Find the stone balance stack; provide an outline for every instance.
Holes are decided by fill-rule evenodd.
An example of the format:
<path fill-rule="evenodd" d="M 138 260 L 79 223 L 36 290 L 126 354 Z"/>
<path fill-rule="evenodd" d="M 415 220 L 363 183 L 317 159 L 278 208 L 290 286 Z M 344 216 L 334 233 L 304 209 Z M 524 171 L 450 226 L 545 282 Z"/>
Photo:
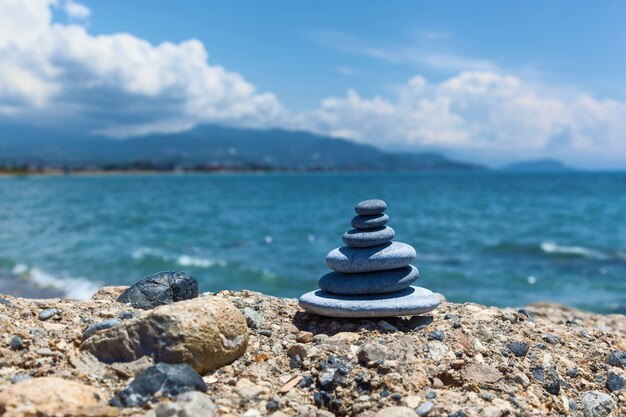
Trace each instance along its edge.
<path fill-rule="evenodd" d="M 356 215 L 351 223 L 354 228 L 343 235 L 343 241 L 347 246 L 336 248 L 327 254 L 326 263 L 333 271 L 321 277 L 318 284 L 321 289 L 304 294 L 299 301 L 300 307 L 309 312 L 332 317 L 359 318 L 413 315 L 426 313 L 436 308 L 440 303 L 439 299 L 434 293 L 427 289 L 410 285 L 420 276 L 417 268 L 410 263 L 416 258 L 416 250 L 411 246 L 401 242 L 392 242 L 396 232 L 386 225 L 390 218 L 384 212 L 388 206 L 384 201 L 375 199 L 362 201 L 355 206 Z"/>

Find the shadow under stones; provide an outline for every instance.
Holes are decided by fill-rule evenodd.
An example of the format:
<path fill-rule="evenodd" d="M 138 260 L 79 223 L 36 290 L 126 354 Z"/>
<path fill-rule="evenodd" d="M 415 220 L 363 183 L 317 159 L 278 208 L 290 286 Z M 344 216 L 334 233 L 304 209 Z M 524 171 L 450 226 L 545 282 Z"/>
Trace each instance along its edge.
<path fill-rule="evenodd" d="M 398 332 L 407 333 L 419 331 L 426 327 L 433 322 L 433 316 L 429 315 L 414 316 L 408 317 L 392 317 L 370 318 L 342 318 L 328 317 L 306 312 L 297 312 L 291 322 L 301 331 L 308 331 L 315 335 L 320 334 L 331 336 L 341 332 L 378 331 L 384 333 Z"/>

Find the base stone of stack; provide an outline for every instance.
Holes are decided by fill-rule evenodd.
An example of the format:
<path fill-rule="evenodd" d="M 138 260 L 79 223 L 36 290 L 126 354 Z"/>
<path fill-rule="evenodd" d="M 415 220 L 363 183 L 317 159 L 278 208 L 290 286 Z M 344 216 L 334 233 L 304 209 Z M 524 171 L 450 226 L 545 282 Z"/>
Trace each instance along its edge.
<path fill-rule="evenodd" d="M 399 291 L 409 287 L 419 276 L 419 270 L 415 267 L 411 265 L 403 268 L 391 270 L 356 274 L 347 274 L 335 272 L 331 272 L 321 277 L 318 283 L 320 289 L 336 294 L 354 295 L 369 294 L 384 294 Z"/>
<path fill-rule="evenodd" d="M 305 294 L 299 299 L 299 304 L 305 311 L 325 316 L 341 318 L 362 318 L 402 316 L 423 314 L 434 310 L 440 303 L 439 299 L 432 291 L 420 287 L 412 286 L 401 291 L 387 294 L 365 295 L 343 295 L 333 294 L 323 290 L 317 290 Z"/>

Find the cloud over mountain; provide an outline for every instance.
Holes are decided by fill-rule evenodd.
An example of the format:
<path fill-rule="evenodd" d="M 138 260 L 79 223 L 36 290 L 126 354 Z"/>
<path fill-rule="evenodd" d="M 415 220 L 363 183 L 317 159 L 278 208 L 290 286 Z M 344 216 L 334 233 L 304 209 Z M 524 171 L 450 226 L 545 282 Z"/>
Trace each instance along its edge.
<path fill-rule="evenodd" d="M 89 17 L 89 9 L 74 1 L 34 0 L 0 0 L 0 113 L 17 117 L 45 113 L 42 117 L 68 118 L 88 129 L 116 136 L 123 136 L 156 131 L 185 129 L 201 122 L 222 122 L 253 126 L 264 125 L 281 111 L 280 103 L 272 93 L 258 93 L 253 86 L 240 75 L 209 63 L 207 53 L 202 43 L 196 40 L 190 40 L 177 44 L 166 42 L 157 46 L 127 33 L 94 36 L 82 25 L 74 23 L 62 24 L 52 20 L 52 8 L 59 8 L 67 12 L 73 22 Z"/>
<path fill-rule="evenodd" d="M 400 87 L 395 97 L 363 97 L 353 90 L 349 90 L 345 97 L 326 98 L 318 109 L 301 115 L 298 119 L 299 127 L 319 133 L 326 133 L 370 143 L 405 146 L 412 145 L 453 148 L 484 155 L 515 151 L 521 155 L 536 156 L 546 153 L 570 159 L 601 158 L 608 160 L 623 161 L 626 154 L 626 103 L 614 100 L 600 100 L 582 92 L 566 89 L 558 89 L 542 84 L 527 82 L 515 76 L 489 71 L 466 71 L 434 84 L 417 75 Z"/>
<path fill-rule="evenodd" d="M 626 105 L 624 101 L 596 98 L 582 91 L 527 80 L 486 61 L 445 55 L 454 73 L 434 82 L 418 74 L 386 96 L 365 97 L 352 88 L 345 95 L 324 98 L 318 107 L 307 111 L 295 111 L 284 108 L 273 92 L 259 92 L 244 76 L 212 63 L 203 43 L 193 39 L 178 43 L 166 42 L 156 45 L 129 33 L 98 35 L 90 34 L 87 23 L 92 18 L 89 8 L 74 0 L 0 0 L 0 119 L 44 125 L 60 125 L 116 137 L 123 137 L 155 132 L 182 131 L 204 123 L 220 123 L 243 127 L 279 127 L 332 135 L 381 146 L 450 149 L 466 153 L 484 161 L 513 154 L 517 157 L 557 157 L 587 165 L 602 161 L 615 166 L 626 162 Z M 389 63 L 410 60 L 422 62 L 411 49 L 408 58 L 403 58 L 404 49 L 392 56 L 375 54 L 369 48 L 366 55 Z M 52 17 L 60 13 L 66 14 L 64 23 Z M 350 74 L 358 73 L 358 69 L 349 68 Z M 353 48 L 354 40 L 343 49 Z M 466 64 L 472 68 L 460 70 Z"/>

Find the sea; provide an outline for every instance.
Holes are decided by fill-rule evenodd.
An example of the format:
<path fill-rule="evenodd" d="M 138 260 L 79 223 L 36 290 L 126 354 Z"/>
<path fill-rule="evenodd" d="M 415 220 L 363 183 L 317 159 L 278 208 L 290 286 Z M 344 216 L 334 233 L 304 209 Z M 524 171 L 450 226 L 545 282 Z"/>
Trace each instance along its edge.
<path fill-rule="evenodd" d="M 198 279 L 201 291 L 248 289 L 282 297 L 294 297 L 316 288 L 318 278 L 328 272 L 324 255 L 342 244 L 341 235 L 349 229 L 355 203 L 366 198 L 379 198 L 387 201 L 391 227 L 396 230 L 396 239 L 414 246 L 418 254 L 415 264 L 421 272 L 417 284 L 443 294 L 449 301 L 518 307 L 545 300 L 603 313 L 626 313 L 626 173 L 567 172 L 563 173 L 511 173 L 488 171 L 483 172 L 399 173 L 270 173 L 56 176 L 7 177 L 0 179 L 0 292 L 18 296 L 87 298 L 103 285 L 127 285 L 162 270 L 186 270 Z"/>

